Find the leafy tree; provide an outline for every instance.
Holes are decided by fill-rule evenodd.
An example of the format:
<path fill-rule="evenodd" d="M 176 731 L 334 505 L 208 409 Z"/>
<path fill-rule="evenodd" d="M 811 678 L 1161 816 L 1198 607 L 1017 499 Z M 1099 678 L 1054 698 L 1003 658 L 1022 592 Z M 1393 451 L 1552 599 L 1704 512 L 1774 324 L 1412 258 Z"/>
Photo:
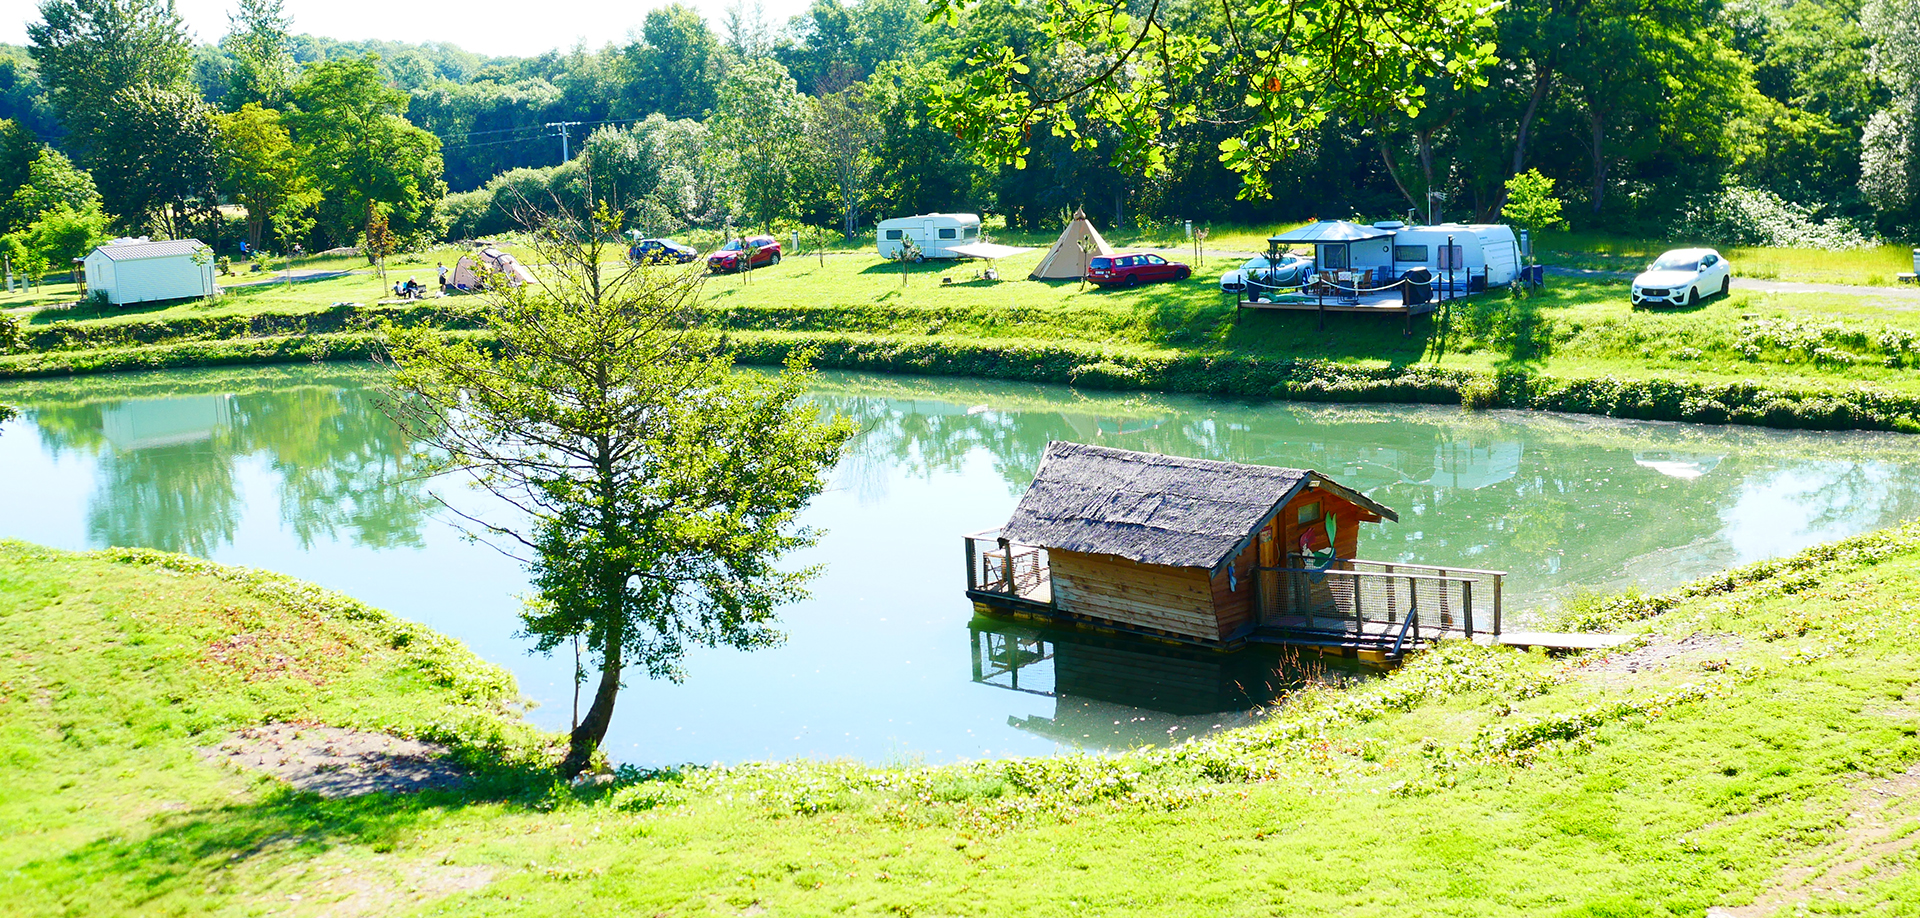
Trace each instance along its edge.
<path fill-rule="evenodd" d="M 773 222 L 791 215 L 799 203 L 795 198 L 796 172 L 804 167 L 806 115 L 806 103 L 783 66 L 770 58 L 760 58 L 733 68 L 722 88 L 719 105 L 707 126 L 713 136 L 710 150 L 748 222 L 758 223 L 765 232 L 771 232 Z"/>
<path fill-rule="evenodd" d="M 1088 147 L 1107 131 L 1114 162 L 1140 174 L 1161 174 L 1169 169 L 1161 139 L 1167 128 L 1207 120 L 1234 120 L 1242 129 L 1220 143 L 1221 160 L 1241 175 L 1248 195 L 1263 195 L 1269 187 L 1266 172 L 1329 118 L 1368 119 L 1385 111 L 1417 112 L 1422 104 L 1422 80 L 1437 73 L 1468 81 L 1491 59 L 1493 46 L 1484 42 L 1492 10 L 1467 0 L 1373 0 L 1357 8 L 1324 9 L 1316 0 L 1251 0 L 1220 5 L 1215 19 L 1196 19 L 1181 5 L 1122 6 L 1089 0 L 1072 0 L 1046 10 L 1035 45 L 991 37 L 971 50 L 963 68 L 961 89 L 940 101 L 941 120 L 1000 162 L 1023 168 L 1037 126 Z M 933 13 L 950 23 L 994 6 L 984 0 L 934 0 Z M 1064 70 L 1055 61 L 1062 57 L 1084 57 L 1087 65 Z M 1195 87 L 1230 85 L 1228 94 L 1194 93 Z"/>
<path fill-rule="evenodd" d="M 1887 106 L 1871 117 L 1862 140 L 1861 189 L 1889 228 L 1920 234 L 1920 0 L 1870 0 L 1862 14 L 1863 27 L 1873 37 L 1871 71 L 1891 96 Z"/>
<path fill-rule="evenodd" d="M 974 180 L 970 154 L 951 133 L 938 127 L 929 101 L 950 86 L 943 68 L 935 64 L 913 65 L 894 60 L 882 65 L 867 85 L 867 101 L 883 129 L 873 152 L 873 205 L 887 213 L 900 214 L 963 211 L 970 202 Z"/>
<path fill-rule="evenodd" d="M 42 147 L 31 131 L 16 121 L 0 118 L 0 201 L 10 198 L 17 190 L 29 182 L 31 166 L 41 153 Z M 0 226 L 0 233 L 7 229 Z"/>
<path fill-rule="evenodd" d="M 312 233 L 315 223 L 312 213 L 319 202 L 319 192 L 306 191 L 290 195 L 282 200 L 272 213 L 272 224 L 277 239 L 281 246 L 287 269 L 286 281 L 290 285 L 292 281 L 292 262 L 295 252 Z"/>
<path fill-rule="evenodd" d="M 264 240 L 267 222 L 283 200 L 308 189 L 310 182 L 279 112 L 250 101 L 234 113 L 216 116 L 220 137 L 221 189 L 247 210 L 248 244 L 258 250 Z"/>
<path fill-rule="evenodd" d="M 34 257 L 30 264 L 38 264 L 43 276 L 46 271 L 74 270 L 74 260 L 82 257 L 108 238 L 107 219 L 97 207 L 80 211 L 63 205 L 41 215 L 20 235 L 25 249 Z"/>
<path fill-rule="evenodd" d="M 230 17 L 230 31 L 220 44 L 233 61 L 228 72 L 229 87 L 224 99 L 231 110 L 251 103 L 275 108 L 286 102 L 295 78 L 296 66 L 290 50 L 289 31 L 292 20 L 285 10 L 284 0 L 239 0 L 238 8 Z"/>
<path fill-rule="evenodd" d="M 210 109 L 191 88 L 167 88 L 142 82 L 117 94 L 108 103 L 117 134 L 139 139 L 113 157 L 101 159 L 91 171 L 112 214 L 130 226 L 151 225 L 162 234 L 175 238 L 187 237 L 213 221 L 216 212 L 219 163 L 219 132 Z"/>
<path fill-rule="evenodd" d="M 1568 224 L 1562 215 L 1562 202 L 1554 193 L 1554 181 L 1535 170 L 1530 170 L 1508 179 L 1505 200 L 1501 213 L 1504 218 L 1513 223 L 1536 232 L 1546 229 L 1563 228 Z"/>
<path fill-rule="evenodd" d="M 399 249 L 398 241 L 392 231 L 383 209 L 376 206 L 361 236 L 361 250 L 370 262 L 378 267 L 383 285 L 387 283 L 386 260 Z"/>
<path fill-rule="evenodd" d="M 58 115 L 47 96 L 46 89 L 39 76 L 38 69 L 26 48 L 0 45 L 0 117 L 16 122 L 31 132 L 34 137 L 49 141 L 58 139 L 62 132 Z"/>
<path fill-rule="evenodd" d="M 50 148 L 43 148 L 30 165 L 28 179 L 5 204 L 5 217 L 9 225 L 23 227 L 36 221 L 45 213 L 63 207 L 77 211 L 100 210 L 101 199 L 89 174 L 73 165 L 62 153 Z"/>
<path fill-rule="evenodd" d="M 435 234 L 434 207 L 445 193 L 439 139 L 404 120 L 408 96 L 384 84 L 376 57 L 326 62 L 308 67 L 291 91 L 295 111 L 287 117 L 307 168 L 322 196 L 319 228 L 333 241 L 354 239 L 379 207 L 384 207 L 395 232 L 407 241 Z"/>
<path fill-rule="evenodd" d="M 699 275 L 675 269 L 607 268 L 619 220 L 603 206 L 590 223 L 550 212 L 536 228 L 538 260 L 547 266 L 534 286 L 495 289 L 487 316 L 498 343 L 486 348 L 419 329 L 389 333 L 401 423 L 475 482 L 520 509 L 512 521 L 473 520 L 475 536 L 502 541 L 529 569 L 535 592 L 523 615 L 524 627 L 542 653 L 581 640 L 598 661 L 599 677 L 589 710 L 572 732 L 562 772 L 571 777 L 588 767 L 610 724 L 623 677 L 630 669 L 679 680 L 688 645 L 754 649 L 775 644 L 774 607 L 802 596 L 813 570 L 780 571 L 780 556 L 814 541 L 795 521 L 852 432 L 842 418 L 822 422 L 818 408 L 803 398 L 809 372 L 797 357 L 780 376 L 736 372 L 719 342 L 687 321 L 698 298 Z"/>
<path fill-rule="evenodd" d="M 881 126 L 871 109 L 864 86 L 857 83 L 814 99 L 808 122 L 808 136 L 831 177 L 843 214 L 843 232 L 850 240 L 858 230 L 860 213 L 870 196 L 875 165 L 874 149 L 882 138 Z"/>
<path fill-rule="evenodd" d="M 670 119 L 696 119 L 705 117 L 717 103 L 719 85 L 724 73 L 724 53 L 719 41 L 698 12 L 678 2 L 648 11 L 641 30 L 641 40 L 623 48 L 618 66 L 622 87 L 613 109 L 615 117 L 634 118 L 659 113 Z"/>
<path fill-rule="evenodd" d="M 171 0 L 46 0 L 40 5 L 41 21 L 28 24 L 30 52 L 53 103 L 82 152 L 81 162 L 97 170 L 104 163 L 138 153 L 147 140 L 118 120 L 121 95 L 143 85 L 169 90 L 188 86 L 192 57 L 190 37 Z M 109 210 L 122 216 L 137 210 L 107 193 Z"/>

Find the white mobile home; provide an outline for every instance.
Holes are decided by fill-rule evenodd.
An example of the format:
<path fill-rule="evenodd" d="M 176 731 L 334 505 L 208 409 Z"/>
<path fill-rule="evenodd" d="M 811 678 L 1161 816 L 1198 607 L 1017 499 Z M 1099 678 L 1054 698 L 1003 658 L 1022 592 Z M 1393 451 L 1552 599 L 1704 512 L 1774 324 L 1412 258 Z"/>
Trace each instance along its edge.
<path fill-rule="evenodd" d="M 117 239 L 95 249 L 83 259 L 88 293 L 104 293 L 110 305 L 120 305 L 209 296 L 215 292 L 215 267 L 210 248 L 196 239 L 154 241 L 139 239 Z"/>
<path fill-rule="evenodd" d="M 1521 261 L 1518 242 L 1511 227 L 1497 224 L 1452 224 L 1394 227 L 1392 260 L 1401 273 L 1415 265 L 1427 267 L 1439 277 L 1444 277 L 1449 270 L 1472 277 L 1467 283 L 1470 288 L 1496 287 L 1511 284 L 1517 276 Z"/>
<path fill-rule="evenodd" d="M 979 241 L 981 220 L 977 214 L 929 214 L 883 220 L 877 226 L 878 251 L 882 257 L 895 258 L 908 241 L 912 242 L 924 258 L 954 258 L 965 257 L 951 250 Z"/>

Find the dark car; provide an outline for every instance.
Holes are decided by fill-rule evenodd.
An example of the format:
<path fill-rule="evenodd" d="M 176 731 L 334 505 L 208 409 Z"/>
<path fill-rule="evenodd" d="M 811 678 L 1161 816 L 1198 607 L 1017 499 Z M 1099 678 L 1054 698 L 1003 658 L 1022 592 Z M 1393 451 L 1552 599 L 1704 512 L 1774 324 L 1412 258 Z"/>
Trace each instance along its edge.
<path fill-rule="evenodd" d="M 777 264 L 781 261 L 781 245 L 774 236 L 755 236 L 731 240 L 720 250 L 708 256 L 707 263 L 710 270 L 716 273 L 725 273 Z M 750 263 L 747 259 L 749 248 L 752 250 Z"/>
<path fill-rule="evenodd" d="M 635 263 L 654 264 L 664 264 L 668 263 L 683 264 L 696 260 L 699 256 L 696 249 L 671 239 L 661 238 L 638 239 L 628 252 L 629 259 Z"/>
<path fill-rule="evenodd" d="M 1192 274 L 1190 268 L 1182 263 L 1169 261 L 1155 254 L 1116 254 L 1092 257 L 1089 262 L 1086 279 L 1102 286 L 1119 285 L 1131 287 L 1144 283 L 1185 280 Z"/>

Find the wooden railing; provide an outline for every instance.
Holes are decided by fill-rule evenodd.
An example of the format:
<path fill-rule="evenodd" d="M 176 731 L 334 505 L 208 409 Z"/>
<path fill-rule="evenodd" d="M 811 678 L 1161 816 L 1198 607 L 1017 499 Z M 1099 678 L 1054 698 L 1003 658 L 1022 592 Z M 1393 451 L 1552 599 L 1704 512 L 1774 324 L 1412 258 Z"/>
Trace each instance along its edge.
<path fill-rule="evenodd" d="M 968 590 L 1003 595 L 1032 602 L 1051 604 L 1051 582 L 1046 551 L 1037 547 L 1007 542 L 998 538 L 998 529 L 965 536 Z"/>
<path fill-rule="evenodd" d="M 1306 567 L 1299 555 L 1290 556 L 1290 568 L 1256 568 L 1256 602 L 1263 628 L 1340 635 L 1367 642 L 1400 646 L 1450 636 L 1499 635 L 1502 627 L 1502 599 L 1504 572 L 1358 560 L 1339 560 L 1326 570 Z"/>

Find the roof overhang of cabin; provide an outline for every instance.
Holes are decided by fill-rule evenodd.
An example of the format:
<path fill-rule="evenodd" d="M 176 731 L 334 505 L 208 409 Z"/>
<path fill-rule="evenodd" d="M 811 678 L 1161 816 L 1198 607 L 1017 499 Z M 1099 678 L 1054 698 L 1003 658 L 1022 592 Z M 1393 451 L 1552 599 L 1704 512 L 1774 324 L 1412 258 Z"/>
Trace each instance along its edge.
<path fill-rule="evenodd" d="M 1209 576 L 1216 576 L 1225 569 L 1251 545 L 1254 538 L 1270 524 L 1277 515 L 1303 491 L 1321 491 L 1331 494 L 1356 506 L 1362 511 L 1361 522 L 1399 521 L 1397 512 L 1357 492 L 1336 483 L 1317 472 L 1310 470 L 1304 479 L 1280 497 L 1254 527 L 1219 561 L 1209 571 Z"/>

